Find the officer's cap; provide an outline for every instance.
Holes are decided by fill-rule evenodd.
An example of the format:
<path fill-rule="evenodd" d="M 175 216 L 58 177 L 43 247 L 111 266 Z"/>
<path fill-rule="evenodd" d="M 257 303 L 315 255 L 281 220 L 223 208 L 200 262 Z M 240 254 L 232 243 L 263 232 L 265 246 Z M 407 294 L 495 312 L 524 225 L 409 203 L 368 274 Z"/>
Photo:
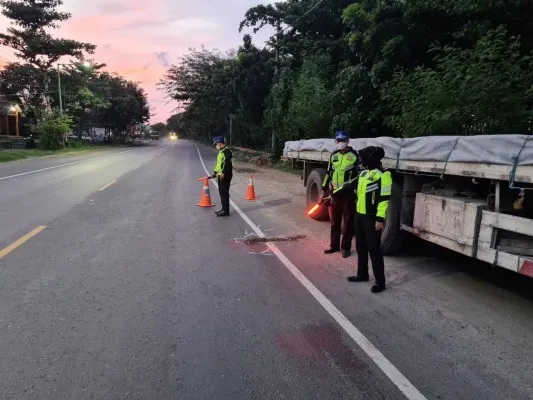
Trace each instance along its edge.
<path fill-rule="evenodd" d="M 335 140 L 343 142 L 348 141 L 349 141 L 349 135 L 347 131 L 337 131 L 335 134 Z"/>
<path fill-rule="evenodd" d="M 217 143 L 221 143 L 225 144 L 225 141 L 223 136 L 218 136 L 213 139 L 213 143 L 211 144 L 216 145 Z"/>

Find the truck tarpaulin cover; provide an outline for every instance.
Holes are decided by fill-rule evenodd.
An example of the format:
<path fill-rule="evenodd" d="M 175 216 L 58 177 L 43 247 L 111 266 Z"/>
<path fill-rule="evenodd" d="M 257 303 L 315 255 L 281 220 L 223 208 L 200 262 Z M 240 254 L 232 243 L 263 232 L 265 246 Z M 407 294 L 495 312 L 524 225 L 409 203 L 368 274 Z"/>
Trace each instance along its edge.
<path fill-rule="evenodd" d="M 533 165 L 533 135 L 482 135 L 478 136 L 438 136 L 411 138 L 406 139 L 385 137 L 366 139 L 350 139 L 350 146 L 357 150 L 361 149 L 367 146 L 380 146 L 384 148 L 386 158 L 398 160 L 413 161 L 428 161 L 458 163 L 478 163 L 508 165 Z M 314 151 L 332 153 L 336 148 L 334 139 L 309 139 L 311 140 L 289 141 L 285 143 L 284 153 L 285 157 L 290 152 Z"/>

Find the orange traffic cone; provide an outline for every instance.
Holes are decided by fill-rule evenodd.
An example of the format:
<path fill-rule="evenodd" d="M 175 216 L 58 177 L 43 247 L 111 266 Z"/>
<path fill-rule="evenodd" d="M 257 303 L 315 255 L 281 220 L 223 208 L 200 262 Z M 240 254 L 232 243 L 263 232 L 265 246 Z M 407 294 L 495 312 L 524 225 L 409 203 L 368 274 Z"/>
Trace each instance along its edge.
<path fill-rule="evenodd" d="M 245 199 L 248 200 L 256 200 L 255 192 L 253 183 L 253 179 L 252 175 L 250 175 L 249 182 Z"/>
<path fill-rule="evenodd" d="M 209 187 L 209 179 L 210 178 L 206 177 L 205 178 L 201 178 L 197 179 L 200 181 L 203 180 L 203 186 L 201 195 L 200 199 L 200 203 L 197 204 L 197 206 L 204 207 L 211 207 L 216 205 L 211 202 Z"/>

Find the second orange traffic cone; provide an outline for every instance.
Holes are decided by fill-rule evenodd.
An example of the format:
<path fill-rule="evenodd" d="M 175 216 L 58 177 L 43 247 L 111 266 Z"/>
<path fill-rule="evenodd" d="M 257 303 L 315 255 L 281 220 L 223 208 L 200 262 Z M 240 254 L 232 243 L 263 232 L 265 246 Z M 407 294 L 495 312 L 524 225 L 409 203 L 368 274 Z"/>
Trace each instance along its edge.
<path fill-rule="evenodd" d="M 248 200 L 256 200 L 255 192 L 253 183 L 253 179 L 252 175 L 250 175 L 248 187 L 247 192 L 245 199 Z"/>
<path fill-rule="evenodd" d="M 211 207 L 216 205 L 211 202 L 209 187 L 209 179 L 210 178 L 206 177 L 204 178 L 200 178 L 197 180 L 203 180 L 203 186 L 201 195 L 200 199 L 200 203 L 197 204 L 197 206 L 204 207 Z"/>

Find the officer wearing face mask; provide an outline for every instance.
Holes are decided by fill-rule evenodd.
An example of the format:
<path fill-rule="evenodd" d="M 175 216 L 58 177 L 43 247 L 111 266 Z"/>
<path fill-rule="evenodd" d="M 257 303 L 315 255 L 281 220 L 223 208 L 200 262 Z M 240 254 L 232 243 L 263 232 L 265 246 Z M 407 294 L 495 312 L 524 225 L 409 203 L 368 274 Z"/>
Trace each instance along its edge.
<path fill-rule="evenodd" d="M 217 160 L 214 170 L 214 172 L 211 178 L 218 178 L 218 184 L 221 201 L 221 210 L 214 213 L 220 217 L 229 216 L 229 204 L 230 196 L 229 192 L 233 173 L 233 167 L 232 152 L 226 147 L 224 137 L 222 136 L 218 136 L 214 138 L 213 143 L 216 147 L 218 151 Z"/>
<path fill-rule="evenodd" d="M 332 200 L 329 210 L 331 223 L 330 240 L 330 247 L 324 253 L 329 254 L 341 251 L 343 258 L 350 256 L 353 235 L 355 208 L 355 196 L 353 192 L 346 191 Z M 322 199 L 332 191 L 340 188 L 345 183 L 355 178 L 361 169 L 358 153 L 354 149 L 349 146 L 349 136 L 347 132 L 343 131 L 338 131 L 335 135 L 337 150 L 331 154 L 326 175 L 322 187 Z M 341 227 L 344 219 L 344 231 L 341 238 Z"/>
<path fill-rule="evenodd" d="M 386 216 L 392 190 L 392 177 L 390 172 L 382 166 L 381 161 L 385 154 L 384 149 L 380 147 L 369 146 L 359 151 L 360 157 L 365 169 L 354 179 L 348 182 L 331 194 L 334 198 L 346 192 L 355 192 L 357 196 L 355 222 L 356 249 L 358 254 L 358 269 L 356 275 L 348 277 L 349 282 L 364 282 L 369 280 L 368 263 L 370 254 L 375 281 L 371 289 L 374 294 L 385 290 L 384 258 L 381 248 L 381 235 L 385 225 Z"/>

